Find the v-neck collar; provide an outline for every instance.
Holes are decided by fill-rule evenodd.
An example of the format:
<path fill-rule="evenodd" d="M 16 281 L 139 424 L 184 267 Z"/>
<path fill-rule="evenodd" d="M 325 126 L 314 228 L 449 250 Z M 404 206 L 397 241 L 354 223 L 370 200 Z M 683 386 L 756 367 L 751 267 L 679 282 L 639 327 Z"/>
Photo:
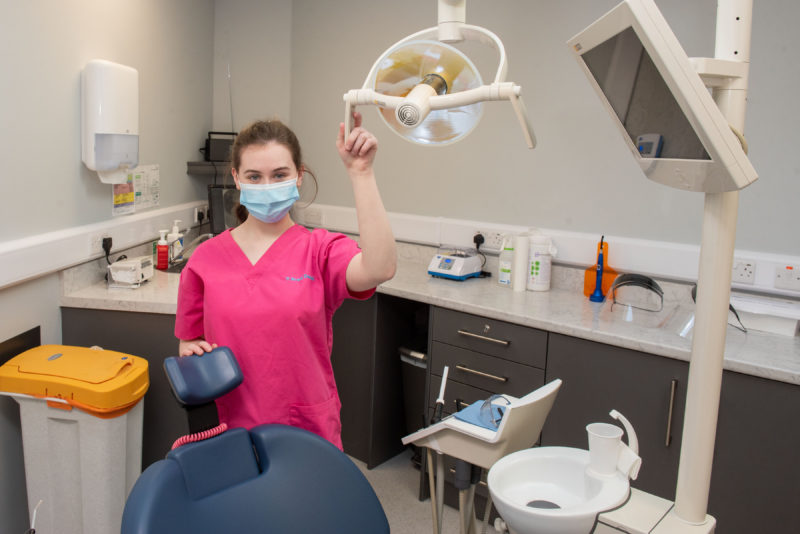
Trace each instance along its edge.
<path fill-rule="evenodd" d="M 252 270 L 260 268 L 262 265 L 270 263 L 270 257 L 280 257 L 282 249 L 286 247 L 290 241 L 289 234 L 295 233 L 298 228 L 304 228 L 300 225 L 295 223 L 280 234 L 265 252 L 253 264 L 232 235 L 232 229 L 226 230 L 228 245 L 228 251 L 233 261 L 242 262 L 247 268 Z"/>

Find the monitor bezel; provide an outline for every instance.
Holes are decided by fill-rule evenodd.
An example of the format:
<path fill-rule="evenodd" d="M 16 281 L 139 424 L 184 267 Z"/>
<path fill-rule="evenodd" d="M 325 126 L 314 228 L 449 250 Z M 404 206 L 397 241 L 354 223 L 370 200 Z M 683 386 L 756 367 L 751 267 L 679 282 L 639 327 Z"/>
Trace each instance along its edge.
<path fill-rule="evenodd" d="M 736 137 L 660 11 L 652 0 L 625 0 L 567 42 L 598 96 L 621 132 L 631 152 L 648 178 L 659 183 L 682 190 L 712 193 L 739 190 L 754 182 L 758 176 Z M 581 56 L 629 28 L 632 28 L 709 155 L 711 160 L 701 160 L 642 157 L 587 65 Z"/>

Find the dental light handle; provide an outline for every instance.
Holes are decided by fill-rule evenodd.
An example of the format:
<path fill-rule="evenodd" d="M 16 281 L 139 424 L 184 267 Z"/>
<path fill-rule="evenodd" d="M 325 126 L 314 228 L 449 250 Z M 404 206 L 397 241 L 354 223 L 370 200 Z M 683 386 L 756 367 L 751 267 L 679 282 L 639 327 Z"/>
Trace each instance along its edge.
<path fill-rule="evenodd" d="M 531 149 L 535 148 L 536 144 L 536 139 L 532 127 L 529 122 L 526 108 L 522 99 L 521 95 L 518 93 L 508 99 L 510 100 L 523 132 L 527 146 Z"/>
<path fill-rule="evenodd" d="M 511 82 L 496 82 L 491 84 L 451 94 L 422 96 L 419 91 L 411 98 L 385 95 L 367 88 L 349 90 L 343 97 L 345 103 L 345 129 L 346 134 L 350 131 L 352 120 L 351 116 L 352 107 L 360 105 L 375 105 L 379 107 L 390 109 L 397 109 L 407 104 L 416 106 L 418 111 L 416 123 L 410 124 L 401 120 L 407 127 L 414 127 L 420 124 L 430 111 L 460 107 L 487 101 L 510 100 L 522 128 L 528 146 L 533 149 L 536 143 L 534 134 L 528 120 L 525 106 L 521 98 L 521 87 Z M 424 101 L 423 105 L 418 104 L 420 100 Z"/>

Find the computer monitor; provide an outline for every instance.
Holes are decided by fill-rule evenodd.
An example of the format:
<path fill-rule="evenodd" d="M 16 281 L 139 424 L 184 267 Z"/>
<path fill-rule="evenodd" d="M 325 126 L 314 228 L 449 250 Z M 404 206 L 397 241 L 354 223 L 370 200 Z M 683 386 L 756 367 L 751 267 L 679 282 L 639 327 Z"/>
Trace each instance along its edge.
<path fill-rule="evenodd" d="M 757 174 L 743 150 L 741 145 L 661 13 L 652 0 L 626 0 L 567 42 L 609 113 L 620 128 L 628 145 L 647 177 L 665 185 L 684 190 L 715 193 L 742 189 L 757 179 Z M 658 134 L 663 142 L 658 158 L 653 152 L 641 154 L 636 140 L 643 134 Z"/>

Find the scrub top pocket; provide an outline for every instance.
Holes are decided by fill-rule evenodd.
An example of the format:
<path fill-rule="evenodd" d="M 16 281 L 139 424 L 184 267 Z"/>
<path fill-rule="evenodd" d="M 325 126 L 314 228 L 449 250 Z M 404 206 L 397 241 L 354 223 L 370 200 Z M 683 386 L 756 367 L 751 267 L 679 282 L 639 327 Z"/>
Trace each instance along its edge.
<path fill-rule="evenodd" d="M 342 450 L 340 413 L 341 405 L 338 396 L 334 395 L 326 401 L 312 405 L 291 405 L 289 411 L 289 425 L 308 430 L 324 438 Z"/>

